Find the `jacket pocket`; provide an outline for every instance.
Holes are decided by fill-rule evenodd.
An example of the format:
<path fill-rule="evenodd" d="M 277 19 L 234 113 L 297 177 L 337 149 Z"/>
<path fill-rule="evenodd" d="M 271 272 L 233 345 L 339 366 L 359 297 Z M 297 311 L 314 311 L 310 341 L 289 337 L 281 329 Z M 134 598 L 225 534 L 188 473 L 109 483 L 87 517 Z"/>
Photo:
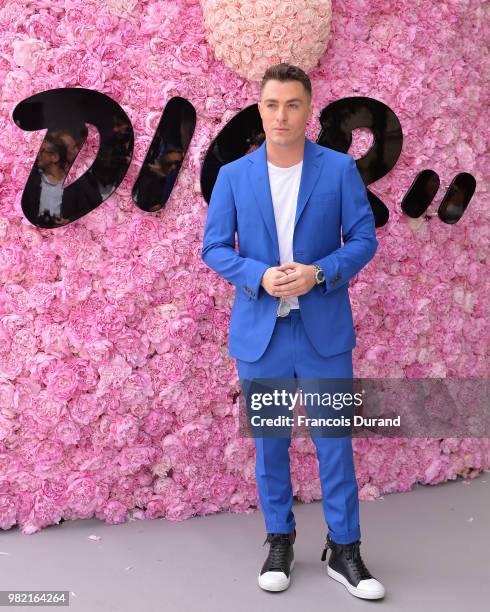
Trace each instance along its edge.
<path fill-rule="evenodd" d="M 309 201 L 316 204 L 325 205 L 330 205 L 335 202 L 337 195 L 335 192 L 326 192 L 322 193 L 316 193 L 310 196 Z"/>
<path fill-rule="evenodd" d="M 242 288 L 237 288 L 236 293 L 236 295 L 237 299 L 241 300 L 248 301 L 252 299 L 252 296 L 246 293 L 244 289 Z"/>

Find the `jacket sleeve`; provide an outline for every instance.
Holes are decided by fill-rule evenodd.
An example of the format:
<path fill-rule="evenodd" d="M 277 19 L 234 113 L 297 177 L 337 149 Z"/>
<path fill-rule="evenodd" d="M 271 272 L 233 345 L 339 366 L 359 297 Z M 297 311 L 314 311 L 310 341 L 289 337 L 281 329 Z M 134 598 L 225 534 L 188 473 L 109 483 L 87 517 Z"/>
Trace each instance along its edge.
<path fill-rule="evenodd" d="M 226 169 L 223 165 L 219 171 L 210 199 L 207 218 L 205 227 L 201 257 L 208 266 L 253 299 L 258 299 L 263 274 L 271 265 L 251 258 L 241 256 L 235 251 L 236 211 L 233 194 Z"/>
<path fill-rule="evenodd" d="M 378 245 L 376 236 L 374 216 L 367 195 L 365 186 L 357 168 L 354 158 L 350 156 L 343 170 L 341 189 L 341 220 L 343 245 L 328 255 L 313 262 L 321 267 L 325 272 L 326 282 L 316 286 L 322 295 L 327 295 L 340 288 L 362 269 L 374 256 Z"/>

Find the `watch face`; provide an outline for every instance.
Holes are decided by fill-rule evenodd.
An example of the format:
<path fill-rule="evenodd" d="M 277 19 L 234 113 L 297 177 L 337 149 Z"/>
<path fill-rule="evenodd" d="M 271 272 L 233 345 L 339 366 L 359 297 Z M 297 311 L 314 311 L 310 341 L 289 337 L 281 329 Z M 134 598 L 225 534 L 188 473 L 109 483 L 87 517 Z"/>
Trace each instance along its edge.
<path fill-rule="evenodd" d="M 317 270 L 316 275 L 317 284 L 318 283 L 320 283 L 324 281 L 325 279 L 325 274 L 323 270 Z"/>

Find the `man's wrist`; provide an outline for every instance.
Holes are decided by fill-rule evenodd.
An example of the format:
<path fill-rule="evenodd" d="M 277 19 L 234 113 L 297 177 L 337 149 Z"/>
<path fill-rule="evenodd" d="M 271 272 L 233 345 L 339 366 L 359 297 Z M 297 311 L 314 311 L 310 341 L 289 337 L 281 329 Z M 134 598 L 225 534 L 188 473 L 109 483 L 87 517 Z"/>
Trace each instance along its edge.
<path fill-rule="evenodd" d="M 261 275 L 259 286 L 264 287 L 263 282 L 263 281 L 265 274 L 269 268 L 268 268 L 262 273 L 262 277 Z"/>
<path fill-rule="evenodd" d="M 325 273 L 323 269 L 317 264 L 310 264 L 313 266 L 314 274 L 314 278 L 315 284 L 322 285 L 324 285 L 326 281 Z"/>

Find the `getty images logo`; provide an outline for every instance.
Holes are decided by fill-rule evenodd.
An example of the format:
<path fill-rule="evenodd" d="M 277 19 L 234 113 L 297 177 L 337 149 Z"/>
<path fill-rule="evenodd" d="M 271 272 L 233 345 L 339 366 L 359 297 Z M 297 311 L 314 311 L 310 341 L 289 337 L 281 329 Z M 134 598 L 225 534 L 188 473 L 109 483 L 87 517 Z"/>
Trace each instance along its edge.
<path fill-rule="evenodd" d="M 48 129 L 22 193 L 22 209 L 27 219 L 35 225 L 45 228 L 59 227 L 83 217 L 102 204 L 118 187 L 126 174 L 132 159 L 134 140 L 133 126 L 124 110 L 109 96 L 93 90 L 81 88 L 60 88 L 41 92 L 23 100 L 14 109 L 13 118 L 17 126 L 26 131 Z M 401 153 L 403 138 L 400 122 L 393 111 L 383 103 L 368 97 L 347 97 L 329 104 L 319 115 L 321 129 L 317 140 L 318 144 L 346 153 L 351 145 L 353 129 L 366 128 L 372 132 L 374 139 L 372 146 L 356 163 L 366 187 L 388 174 L 394 167 Z M 132 191 L 133 200 L 140 209 L 152 212 L 162 209 L 171 193 L 195 129 L 197 112 L 189 101 L 181 97 L 173 97 L 167 103 Z M 258 109 L 255 104 L 242 110 L 220 132 L 209 146 L 202 166 L 200 179 L 203 196 L 208 203 L 220 166 L 242 156 L 260 146 L 265 137 Z M 470 173 L 462 172 L 454 177 L 442 199 L 436 214 L 444 223 L 453 224 L 460 220 L 475 191 L 476 181 Z M 402 212 L 415 219 L 425 213 L 440 188 L 440 180 L 436 172 L 427 168 L 417 174 L 401 203 Z M 77 179 L 65 187 L 64 182 L 88 134 L 86 123 L 96 127 L 100 140 L 98 152 L 90 168 Z M 390 212 L 380 198 L 367 189 L 377 228 L 386 225 Z"/>

